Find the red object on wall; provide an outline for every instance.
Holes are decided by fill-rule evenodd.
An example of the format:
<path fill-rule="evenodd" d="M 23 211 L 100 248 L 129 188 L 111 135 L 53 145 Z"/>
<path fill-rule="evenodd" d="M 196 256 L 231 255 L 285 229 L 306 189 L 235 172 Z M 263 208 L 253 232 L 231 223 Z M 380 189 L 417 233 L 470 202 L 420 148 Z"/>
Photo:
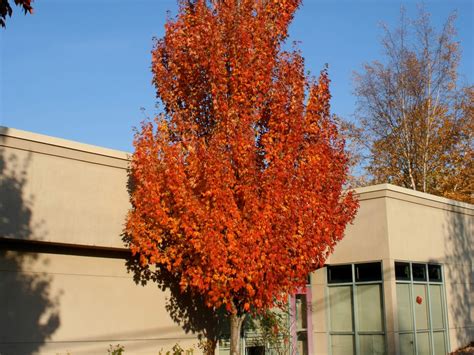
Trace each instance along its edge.
<path fill-rule="evenodd" d="M 417 296 L 416 298 L 416 302 L 419 304 L 422 304 L 423 300 L 421 296 Z"/>

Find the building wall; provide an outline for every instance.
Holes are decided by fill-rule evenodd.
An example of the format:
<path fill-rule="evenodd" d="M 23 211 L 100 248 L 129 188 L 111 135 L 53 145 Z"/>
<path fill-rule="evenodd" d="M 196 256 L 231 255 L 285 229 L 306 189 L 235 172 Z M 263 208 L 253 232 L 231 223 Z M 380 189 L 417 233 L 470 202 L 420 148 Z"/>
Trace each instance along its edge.
<path fill-rule="evenodd" d="M 457 349 L 474 340 L 474 271 L 473 267 L 474 247 L 474 226 L 473 222 L 474 210 L 473 206 L 442 198 L 425 194 L 412 192 L 408 195 L 404 190 L 391 191 L 387 204 L 387 209 L 389 230 L 390 250 L 392 265 L 394 261 L 414 261 L 439 263 L 443 265 L 445 280 L 446 299 L 448 308 L 448 321 L 451 349 Z M 390 281 L 395 282 L 394 278 Z"/>
<path fill-rule="evenodd" d="M 144 287 L 135 284 L 126 270 L 123 259 L 107 258 L 95 256 L 8 252 L 0 257 L 0 302 L 2 306 L 0 321 L 0 354 L 106 354 L 110 345 L 120 344 L 125 346 L 126 353 L 136 354 L 140 353 L 157 354 L 160 349 L 170 350 L 173 345 L 179 342 L 183 348 L 196 348 L 197 340 L 192 334 L 186 334 L 174 321 L 165 308 L 167 293 L 159 291 L 152 283 Z"/>
<path fill-rule="evenodd" d="M 0 353 L 15 354 L 44 353 L 105 353 L 110 344 L 121 344 L 132 353 L 156 353 L 162 348 L 168 351 L 178 341 L 185 349 L 199 343 L 191 330 L 203 330 L 204 317 L 201 312 L 187 313 L 187 323 L 180 312 L 190 305 L 151 284 L 143 287 L 136 285 L 125 264 L 129 256 L 121 240 L 124 219 L 130 206 L 126 187 L 128 157 L 125 153 L 11 129 L 0 128 L 0 306 Z M 383 264 L 385 319 L 389 353 L 397 353 L 397 318 L 394 261 L 438 262 L 444 265 L 451 349 L 455 349 L 473 339 L 474 300 L 473 283 L 473 206 L 388 185 L 358 189 L 360 208 L 353 225 L 348 226 L 345 237 L 337 246 L 327 264 L 345 264 L 379 260 Z M 313 354 L 326 354 L 328 350 L 327 289 L 326 268 L 317 271 L 312 278 L 312 311 Z"/>
<path fill-rule="evenodd" d="M 390 185 L 379 185 L 358 189 L 360 208 L 353 225 L 347 227 L 345 238 L 337 245 L 333 254 L 326 262 L 331 265 L 376 261 L 382 261 L 383 271 L 383 289 L 388 353 L 399 354 L 397 333 L 398 327 L 396 283 L 394 265 L 394 261 L 407 261 L 427 263 L 438 263 L 443 265 L 450 347 L 454 350 L 474 340 L 474 273 L 473 264 L 474 206 Z M 323 268 L 314 273 L 312 280 L 313 298 L 312 308 L 313 312 L 314 354 L 325 354 L 329 352 L 328 336 L 329 338 L 327 283 L 326 277 L 327 269 Z"/>
<path fill-rule="evenodd" d="M 337 245 L 333 254 L 328 258 L 327 263 L 333 265 L 355 263 L 367 261 L 382 261 L 385 266 L 388 262 L 389 258 L 388 236 L 387 227 L 386 200 L 379 194 L 375 193 L 359 194 L 360 207 L 355 220 L 353 224 L 347 227 L 344 239 Z M 313 332 L 314 354 L 327 354 L 329 351 L 329 329 L 327 308 L 329 308 L 327 292 L 327 270 L 324 268 L 314 272 L 312 279 L 312 290 L 313 300 L 312 304 L 313 320 Z M 391 288 L 385 288 L 386 297 Z"/>
<path fill-rule="evenodd" d="M 112 247 L 123 247 L 120 236 L 122 230 L 123 222 L 129 206 L 127 190 L 127 155 L 124 153 L 11 129 L 5 129 L 0 134 L 0 152 L 3 166 L 2 173 L 3 188 L 10 192 L 3 194 L 2 201 L 5 205 L 17 207 L 6 212 L 10 223 L 23 220 L 25 216 L 13 216 L 20 204 L 30 210 L 29 221 L 32 231 L 27 235 L 19 235 L 17 226 L 11 225 L 10 230 L 5 230 L 5 222 L 0 233 L 5 237 L 22 238 L 32 240 Z"/>
<path fill-rule="evenodd" d="M 169 293 L 161 291 L 153 283 L 146 286 L 136 285 L 125 264 L 128 253 L 123 247 L 121 236 L 124 220 L 129 207 L 127 188 L 127 154 L 16 130 L 2 128 L 0 135 L 0 354 L 70 354 L 91 353 L 105 354 L 110 344 L 122 344 L 129 353 L 158 353 L 159 349 L 170 350 L 178 341 L 185 349 L 195 346 L 194 354 L 199 354 L 197 337 L 181 328 L 177 304 L 173 313 L 166 306 L 170 306 Z"/>

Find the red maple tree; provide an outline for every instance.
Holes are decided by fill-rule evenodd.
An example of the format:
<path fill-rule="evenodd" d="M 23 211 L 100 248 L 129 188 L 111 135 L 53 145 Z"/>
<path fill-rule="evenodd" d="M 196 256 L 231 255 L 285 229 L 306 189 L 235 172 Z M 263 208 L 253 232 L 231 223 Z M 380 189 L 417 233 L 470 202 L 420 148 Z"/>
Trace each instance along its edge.
<path fill-rule="evenodd" d="M 0 27 L 5 27 L 6 25 L 6 20 L 7 16 L 12 16 L 12 12 L 13 12 L 12 8 L 9 2 L 9 0 L 0 0 Z M 28 13 L 33 13 L 33 8 L 31 3 L 35 0 L 14 0 L 14 3 L 22 8 L 25 14 Z"/>
<path fill-rule="evenodd" d="M 180 279 L 181 288 L 202 295 L 209 307 L 225 307 L 231 317 L 231 354 L 237 354 L 240 327 L 246 314 L 270 308 L 304 283 L 308 274 L 320 266 L 342 237 L 346 225 L 356 215 L 357 203 L 352 193 L 342 191 L 347 178 L 347 157 L 344 144 L 330 115 L 329 79 L 325 70 L 316 82 L 305 74 L 303 58 L 298 51 L 282 51 L 281 46 L 287 35 L 288 26 L 301 1 L 297 0 L 266 1 L 262 0 L 181 1 L 177 18 L 167 21 L 165 37 L 156 41 L 152 66 L 155 86 L 164 111 L 154 122 L 144 123 L 135 137 L 131 171 L 134 187 L 131 193 L 132 208 L 128 216 L 126 228 L 132 253 L 139 256 L 142 266 L 153 265 L 167 269 Z"/>

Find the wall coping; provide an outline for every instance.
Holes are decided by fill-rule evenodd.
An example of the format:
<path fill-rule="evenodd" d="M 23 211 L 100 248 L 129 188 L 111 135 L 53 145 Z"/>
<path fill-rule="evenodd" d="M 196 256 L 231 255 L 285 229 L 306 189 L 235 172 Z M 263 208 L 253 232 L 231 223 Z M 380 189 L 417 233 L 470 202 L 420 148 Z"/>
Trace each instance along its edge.
<path fill-rule="evenodd" d="M 354 189 L 360 201 L 377 198 L 392 198 L 404 201 L 418 204 L 431 207 L 454 210 L 463 210 L 469 214 L 474 214 L 474 205 L 422 192 L 390 184 L 378 184 Z"/>
<path fill-rule="evenodd" d="M 17 129 L 1 126 L 0 127 L 0 144 L 2 136 L 9 137 L 57 147 L 69 149 L 77 151 L 110 157 L 128 161 L 131 153 L 93 145 L 78 142 L 55 137 Z"/>

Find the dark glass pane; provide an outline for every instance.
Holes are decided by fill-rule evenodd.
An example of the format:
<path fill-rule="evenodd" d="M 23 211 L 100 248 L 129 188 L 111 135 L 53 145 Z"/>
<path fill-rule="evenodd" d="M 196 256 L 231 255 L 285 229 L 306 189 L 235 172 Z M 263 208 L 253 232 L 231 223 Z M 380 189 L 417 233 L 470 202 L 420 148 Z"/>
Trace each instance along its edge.
<path fill-rule="evenodd" d="M 399 280 L 404 280 L 409 281 L 410 279 L 410 264 L 408 263 L 399 262 L 395 262 L 395 269 L 396 279 Z"/>
<path fill-rule="evenodd" d="M 296 310 L 296 319 L 297 329 L 306 329 L 307 327 L 307 303 L 306 294 L 298 294 L 295 296 Z"/>
<path fill-rule="evenodd" d="M 426 273 L 426 265 L 424 264 L 412 264 L 412 268 L 413 280 L 416 281 L 425 281 L 427 280 Z"/>
<path fill-rule="evenodd" d="M 382 279 L 381 265 L 380 261 L 375 263 L 371 263 L 357 264 L 355 265 L 356 281 L 364 282 L 365 281 L 381 281 Z"/>
<path fill-rule="evenodd" d="M 338 266 L 328 266 L 328 283 L 339 283 L 352 282 L 352 266 L 350 265 L 340 265 Z"/>
<path fill-rule="evenodd" d="M 265 355 L 265 347 L 263 346 L 253 346 L 251 347 L 247 347 L 247 355 Z"/>
<path fill-rule="evenodd" d="M 300 355 L 308 355 L 308 350 L 307 333 L 305 332 L 298 332 L 297 335 L 297 354 Z"/>
<path fill-rule="evenodd" d="M 442 281 L 441 266 L 439 265 L 428 265 L 428 269 L 429 281 L 436 282 L 440 282 Z"/>

